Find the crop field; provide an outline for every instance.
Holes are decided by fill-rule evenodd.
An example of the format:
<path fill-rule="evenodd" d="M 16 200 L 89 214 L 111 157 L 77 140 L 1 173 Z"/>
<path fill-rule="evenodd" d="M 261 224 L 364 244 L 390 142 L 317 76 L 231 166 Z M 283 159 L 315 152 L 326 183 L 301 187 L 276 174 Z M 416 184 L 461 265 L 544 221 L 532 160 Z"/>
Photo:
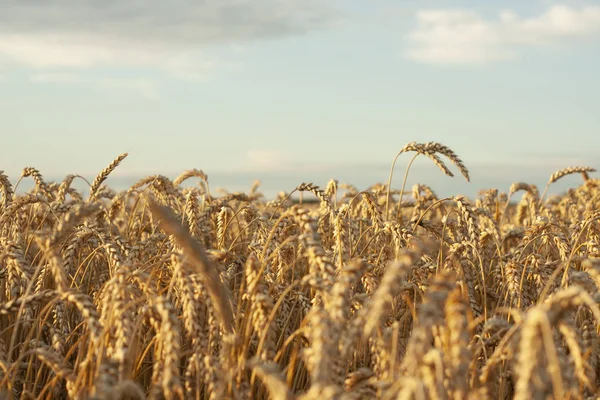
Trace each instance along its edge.
<path fill-rule="evenodd" d="M 102 170 L 84 194 L 71 186 L 80 176 L 69 175 L 61 182 L 48 182 L 36 168 L 25 168 L 17 182 L 0 171 L 0 399 L 9 399 L 377 399 L 591 399 L 600 397 L 600 180 L 593 178 L 594 168 L 577 166 L 550 173 L 546 188 L 517 180 L 508 188 L 482 190 L 474 200 L 459 195 L 440 199 L 428 185 L 390 187 L 394 176 L 363 191 L 332 179 L 324 188 L 302 182 L 294 191 L 266 200 L 257 184 L 246 193 L 211 193 L 208 176 L 201 170 L 186 171 L 173 180 L 161 175 L 146 177 L 126 190 L 115 193 L 104 182 L 128 154 L 123 154 Z M 454 151 L 438 142 L 411 143 L 403 147 L 390 167 L 394 174 L 408 174 L 415 157 L 429 158 L 445 175 L 470 180 L 468 168 Z M 546 194 L 553 183 L 571 174 L 572 189 L 561 195 Z M 23 194 L 17 191 L 21 180 L 33 180 L 34 188 Z"/>

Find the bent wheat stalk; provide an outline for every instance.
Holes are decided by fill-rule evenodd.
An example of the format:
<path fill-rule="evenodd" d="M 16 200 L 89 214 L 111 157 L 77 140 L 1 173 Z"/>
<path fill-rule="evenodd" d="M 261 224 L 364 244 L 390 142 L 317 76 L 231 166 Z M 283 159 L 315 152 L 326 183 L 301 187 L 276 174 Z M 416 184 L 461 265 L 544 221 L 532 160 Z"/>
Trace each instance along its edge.
<path fill-rule="evenodd" d="M 216 267 L 212 263 L 207 256 L 202 246 L 197 240 L 190 236 L 186 229 L 181 225 L 171 210 L 164 206 L 160 205 L 150 198 L 147 199 L 151 211 L 154 216 L 160 220 L 159 225 L 165 232 L 174 236 L 178 244 L 182 247 L 184 252 L 197 266 L 200 272 L 203 277 L 210 296 L 215 305 L 224 328 L 229 333 L 233 333 L 234 327 L 233 323 L 234 319 L 228 291 L 220 280 Z"/>

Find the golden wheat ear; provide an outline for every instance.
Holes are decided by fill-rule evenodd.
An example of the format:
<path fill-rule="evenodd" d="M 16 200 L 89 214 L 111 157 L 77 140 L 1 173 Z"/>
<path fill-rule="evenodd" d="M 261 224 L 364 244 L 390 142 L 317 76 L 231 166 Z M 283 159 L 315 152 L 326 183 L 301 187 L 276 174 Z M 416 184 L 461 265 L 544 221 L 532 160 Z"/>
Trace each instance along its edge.
<path fill-rule="evenodd" d="M 123 153 L 116 158 L 105 168 L 98 174 L 92 183 L 90 189 L 89 201 L 92 201 L 95 197 L 102 184 L 108 177 L 112 171 L 117 168 L 120 163 L 128 156 L 128 153 Z"/>
<path fill-rule="evenodd" d="M 148 205 L 153 215 L 160 221 L 159 226 L 167 233 L 173 235 L 176 241 L 182 248 L 184 253 L 198 268 L 200 273 L 204 280 L 210 296 L 215 305 L 223 326 L 227 332 L 232 333 L 234 328 L 233 319 L 233 312 L 231 306 L 229 292 L 222 283 L 220 279 L 216 268 L 207 256 L 205 251 L 199 242 L 189 235 L 187 231 L 181 224 L 171 210 L 164 206 L 160 205 L 150 198 L 148 198 Z"/>

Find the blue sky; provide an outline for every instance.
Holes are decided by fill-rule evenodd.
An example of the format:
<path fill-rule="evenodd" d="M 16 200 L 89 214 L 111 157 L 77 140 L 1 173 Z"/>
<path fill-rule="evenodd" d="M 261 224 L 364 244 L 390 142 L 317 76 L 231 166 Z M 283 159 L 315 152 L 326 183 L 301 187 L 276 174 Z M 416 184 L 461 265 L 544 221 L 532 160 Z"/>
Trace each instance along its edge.
<path fill-rule="evenodd" d="M 0 167 L 15 181 L 24 167 L 35 166 L 48 178 L 59 179 L 70 172 L 92 177 L 120 153 L 131 153 L 114 177 L 135 177 L 159 173 L 172 176 L 186 169 L 197 168 L 225 184 L 251 185 L 253 176 L 285 191 L 308 179 L 324 185 L 330 177 L 361 186 L 385 181 L 394 154 L 407 142 L 439 141 L 456 150 L 473 174 L 471 185 L 442 176 L 428 160 L 418 160 L 411 178 L 453 195 L 456 190 L 473 195 L 479 188 L 496 187 L 506 191 L 512 181 L 525 180 L 542 186 L 553 171 L 573 164 L 599 167 L 597 154 L 600 147 L 600 1 L 501 1 L 474 2 L 363 0 L 231 0 L 179 1 L 137 0 L 105 1 L 101 7 L 90 0 L 25 1 L 7 0 L 0 3 Z M 408 157 L 401 158 L 397 165 L 395 184 L 399 185 Z"/>

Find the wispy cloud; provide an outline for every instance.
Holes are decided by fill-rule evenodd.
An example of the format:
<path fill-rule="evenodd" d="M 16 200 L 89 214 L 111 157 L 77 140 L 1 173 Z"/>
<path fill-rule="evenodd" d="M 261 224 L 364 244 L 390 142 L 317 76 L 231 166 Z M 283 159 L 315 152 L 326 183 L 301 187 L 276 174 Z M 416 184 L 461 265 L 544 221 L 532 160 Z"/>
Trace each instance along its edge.
<path fill-rule="evenodd" d="M 438 64 L 483 64 L 503 60 L 514 59 L 527 47 L 559 43 L 569 40 L 578 40 L 600 36 L 600 6 L 590 6 L 577 9 L 562 5 L 556 5 L 537 16 L 527 18 L 519 16 L 515 11 L 502 11 L 496 20 L 487 20 L 479 14 L 469 10 L 424 10 L 417 13 L 417 27 L 409 36 L 410 46 L 406 52 L 408 58 L 420 62 Z"/>
<path fill-rule="evenodd" d="M 275 149 L 252 149 L 247 151 L 245 158 L 244 169 L 255 171 L 289 171 L 291 168 L 289 156 L 284 151 Z"/>
<path fill-rule="evenodd" d="M 331 6 L 319 0 L 239 0 L 234 2 L 218 0 L 179 0 L 168 4 L 158 0 L 128 0 L 104 2 L 101 8 L 92 0 L 59 0 L 50 2 L 39 0 L 26 1 L 9 0 L 0 3 L 0 64 L 7 63 L 38 70 L 51 69 L 82 69 L 94 67 L 136 67 L 157 69 L 177 78 L 198 81 L 205 81 L 218 70 L 231 67 L 231 62 L 224 61 L 207 47 L 217 44 L 236 45 L 257 39 L 299 34 L 325 26 L 337 14 Z"/>
<path fill-rule="evenodd" d="M 35 73 L 31 74 L 29 78 L 31 82 L 44 83 L 75 83 L 86 82 L 87 79 L 78 74 L 73 73 L 59 72 L 43 72 L 39 73 Z"/>
<path fill-rule="evenodd" d="M 146 79 L 141 78 L 129 79 L 122 79 L 106 78 L 98 81 L 99 88 L 111 91 L 132 91 L 137 93 L 150 100 L 158 100 L 160 96 L 156 82 Z"/>
<path fill-rule="evenodd" d="M 244 172 L 268 172 L 276 174 L 286 173 L 299 174 L 325 174 L 329 171 L 340 169 L 348 170 L 349 166 L 344 163 L 340 163 L 336 161 L 313 161 L 315 160 L 308 161 L 297 155 L 292 153 L 289 149 L 263 148 L 255 148 L 246 151 L 241 164 L 229 171 Z M 353 163 L 354 168 L 358 170 L 364 169 L 369 170 L 380 170 L 384 172 L 389 171 L 389 165 L 383 165 L 383 169 L 381 169 L 382 164 L 360 163 Z"/>
<path fill-rule="evenodd" d="M 160 97 L 157 83 L 153 80 L 144 78 L 98 78 L 76 73 L 58 72 L 42 72 L 30 74 L 30 81 L 42 84 L 61 84 L 84 83 L 102 91 L 114 93 L 130 92 L 134 92 L 150 100 L 158 100 Z"/>

